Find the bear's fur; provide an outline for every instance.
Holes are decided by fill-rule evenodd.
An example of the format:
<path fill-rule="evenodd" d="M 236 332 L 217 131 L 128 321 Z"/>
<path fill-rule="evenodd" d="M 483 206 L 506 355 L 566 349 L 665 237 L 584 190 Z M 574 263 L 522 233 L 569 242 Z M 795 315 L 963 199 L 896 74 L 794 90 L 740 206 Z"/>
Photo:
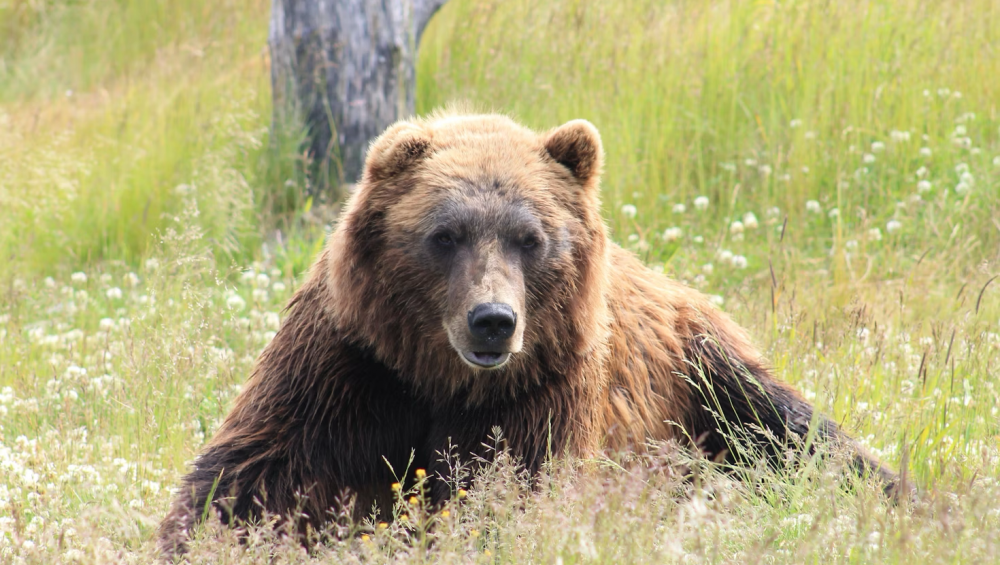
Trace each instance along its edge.
<path fill-rule="evenodd" d="M 214 438 L 203 448 L 160 529 L 160 546 L 166 553 L 180 551 L 210 497 L 221 514 L 247 521 L 267 512 L 282 515 L 301 507 L 305 521 L 316 527 L 349 496 L 355 497 L 356 516 L 367 515 L 376 501 L 383 511 L 391 507 L 391 467 L 404 470 L 413 452 L 413 466 L 442 477 L 449 471 L 437 455 L 451 448 L 464 460 L 488 455 L 484 447 L 494 425 L 501 428 L 508 448 L 533 473 L 550 452 L 588 457 L 602 452 L 640 449 L 646 439 L 688 441 L 713 457 L 733 452 L 728 432 L 750 438 L 764 452 L 776 457 L 790 434 L 805 435 L 812 424 L 820 436 L 851 448 L 859 471 L 875 473 L 891 488 L 896 477 L 864 452 L 790 388 L 773 378 L 743 330 L 699 293 L 649 269 L 608 239 L 600 212 L 599 183 L 603 154 L 597 129 L 580 119 L 539 135 L 500 115 L 442 115 L 394 124 L 372 144 L 361 180 L 329 242 L 290 303 L 282 328 L 261 355 L 247 385 Z M 506 343 L 472 354 L 464 319 L 472 327 L 473 307 L 480 302 L 505 303 L 516 326 Z M 432 494 L 437 501 L 450 496 L 444 481 L 435 481 Z M 476 361 L 482 357 L 497 368 L 485 368 Z"/>

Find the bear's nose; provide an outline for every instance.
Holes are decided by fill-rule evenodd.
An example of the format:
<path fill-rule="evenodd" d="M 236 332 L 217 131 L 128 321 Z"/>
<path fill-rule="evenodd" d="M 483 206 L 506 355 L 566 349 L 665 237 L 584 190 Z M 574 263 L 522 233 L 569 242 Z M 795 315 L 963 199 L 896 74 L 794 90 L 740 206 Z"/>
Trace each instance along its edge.
<path fill-rule="evenodd" d="M 482 303 L 468 313 L 468 323 L 471 334 L 477 339 L 487 342 L 492 342 L 509 339 L 513 334 L 516 324 L 516 315 L 510 305 L 500 303 Z"/>

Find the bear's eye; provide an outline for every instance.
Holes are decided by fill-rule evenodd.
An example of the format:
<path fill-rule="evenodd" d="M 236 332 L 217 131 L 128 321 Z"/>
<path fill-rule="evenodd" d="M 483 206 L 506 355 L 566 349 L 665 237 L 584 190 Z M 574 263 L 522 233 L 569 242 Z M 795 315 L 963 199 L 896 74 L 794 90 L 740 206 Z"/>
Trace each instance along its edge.
<path fill-rule="evenodd" d="M 449 247 L 455 244 L 454 240 L 449 233 L 441 233 L 436 235 L 434 239 L 439 245 Z"/>
<path fill-rule="evenodd" d="M 521 242 L 521 247 L 524 249 L 532 249 L 536 247 L 538 243 L 537 237 L 530 235 L 523 238 Z"/>

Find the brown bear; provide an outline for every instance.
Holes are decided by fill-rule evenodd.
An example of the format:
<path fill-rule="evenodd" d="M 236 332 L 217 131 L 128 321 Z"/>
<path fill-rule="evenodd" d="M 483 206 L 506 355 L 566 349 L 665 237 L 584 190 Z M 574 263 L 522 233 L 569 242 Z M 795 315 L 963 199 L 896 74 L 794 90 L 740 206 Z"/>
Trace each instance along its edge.
<path fill-rule="evenodd" d="M 742 329 L 700 293 L 649 269 L 609 239 L 600 213 L 599 184 L 603 156 L 599 133 L 588 121 L 574 120 L 541 135 L 499 115 L 441 114 L 394 124 L 370 146 L 362 179 L 327 245 L 291 301 L 282 328 L 261 355 L 247 385 L 214 438 L 203 448 L 160 529 L 160 547 L 168 553 L 183 551 L 188 533 L 209 503 L 229 519 L 251 520 L 266 512 L 282 515 L 301 508 L 305 522 L 317 527 L 350 495 L 358 516 L 368 515 L 374 502 L 391 509 L 392 468 L 425 468 L 432 477 L 449 473 L 439 454 L 451 450 L 464 459 L 489 456 L 484 447 L 495 425 L 501 428 L 508 448 L 530 472 L 538 471 L 548 453 L 566 453 L 583 457 L 641 447 L 646 439 L 687 441 L 713 458 L 733 453 L 732 437 L 742 436 L 776 460 L 790 434 L 805 435 L 812 424 L 819 436 L 850 447 L 859 472 L 877 474 L 891 489 L 896 476 L 865 453 L 790 388 L 773 378 Z M 438 479 L 431 490 L 436 501 L 450 497 L 448 484 Z"/>

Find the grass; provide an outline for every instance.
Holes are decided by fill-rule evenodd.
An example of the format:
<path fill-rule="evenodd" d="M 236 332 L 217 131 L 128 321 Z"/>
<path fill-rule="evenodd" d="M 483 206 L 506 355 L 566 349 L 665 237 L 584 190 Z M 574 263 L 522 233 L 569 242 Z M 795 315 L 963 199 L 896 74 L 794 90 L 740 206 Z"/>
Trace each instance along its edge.
<path fill-rule="evenodd" d="M 882 503 L 871 484 L 845 479 L 836 457 L 786 474 L 750 468 L 750 482 L 736 481 L 668 446 L 624 468 L 607 461 L 555 461 L 533 490 L 503 456 L 445 516 L 426 513 L 418 492 L 403 494 L 396 512 L 409 517 L 388 526 L 339 523 L 312 556 L 260 529 L 243 545 L 212 524 L 190 556 L 193 562 L 595 562 L 991 562 L 1000 559 L 1000 381 L 1000 200 L 1000 82 L 1000 8 L 986 0 L 962 1 L 619 2 L 609 3 L 451 0 L 432 21 L 421 48 L 417 82 L 419 112 L 456 100 L 504 111 L 539 129 L 582 116 L 599 126 L 607 154 L 603 201 L 615 238 L 651 264 L 712 295 L 753 334 L 777 372 L 875 452 L 925 488 L 923 499 L 894 508 Z M 272 129 L 266 36 L 269 2 L 248 0 L 208 4 L 185 1 L 0 2 L 0 563 L 149 562 L 152 532 L 170 500 L 170 489 L 223 417 L 319 245 L 327 219 L 298 197 L 306 183 L 296 128 Z"/>

